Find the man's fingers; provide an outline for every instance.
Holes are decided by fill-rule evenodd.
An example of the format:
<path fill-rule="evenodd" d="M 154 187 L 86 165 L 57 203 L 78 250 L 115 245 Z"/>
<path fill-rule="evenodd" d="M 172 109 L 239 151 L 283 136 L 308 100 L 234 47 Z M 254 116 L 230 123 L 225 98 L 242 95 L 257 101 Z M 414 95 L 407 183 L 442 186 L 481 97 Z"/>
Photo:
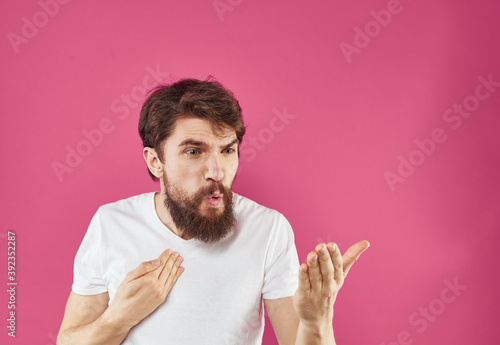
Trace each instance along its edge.
<path fill-rule="evenodd" d="M 354 263 L 360 256 L 370 245 L 369 241 L 363 240 L 359 242 L 350 247 L 343 256 L 343 270 L 344 278 L 348 273 L 350 269 Z"/>
<path fill-rule="evenodd" d="M 166 284 L 169 277 L 176 274 L 177 270 L 181 263 L 182 263 L 183 259 L 177 252 L 173 252 L 169 257 L 162 270 L 158 278 L 160 283 L 164 285 Z"/>
<path fill-rule="evenodd" d="M 322 285 L 322 278 L 319 265 L 318 258 L 318 254 L 315 252 L 317 251 L 313 251 L 308 254 L 307 259 L 308 270 L 310 283 L 311 285 L 311 290 L 314 291 L 318 291 L 321 289 Z"/>
<path fill-rule="evenodd" d="M 310 292 L 311 286 L 308 272 L 308 268 L 307 264 L 301 264 L 299 268 L 299 289 L 300 289 L 305 293 L 309 294 Z"/>
<path fill-rule="evenodd" d="M 304 296 L 308 296 L 310 295 L 311 287 L 310 281 L 309 279 L 308 268 L 307 264 L 301 264 L 299 268 L 299 282 L 298 289 Z"/>
<path fill-rule="evenodd" d="M 128 283 L 136 279 L 141 277 L 150 272 L 153 271 L 159 267 L 161 262 L 157 259 L 141 263 L 138 267 L 128 273 L 124 279 L 124 282 Z"/>
<path fill-rule="evenodd" d="M 159 261 L 160 259 L 160 269 L 156 272 L 156 277 L 159 279 L 160 276 L 171 255 L 173 255 L 173 251 L 170 249 L 166 249 L 158 258 Z"/>
<path fill-rule="evenodd" d="M 177 280 L 184 271 L 184 267 L 180 266 L 178 267 L 174 266 L 174 270 L 172 270 L 165 284 L 166 290 L 166 292 L 167 296 L 170 292 L 170 291 L 175 284 Z M 179 261 L 180 257 L 176 260 Z"/>
<path fill-rule="evenodd" d="M 333 288 L 334 271 L 334 267 L 332 261 L 332 259 L 326 244 L 320 243 L 315 247 L 317 254 L 318 252 L 320 270 L 322 278 L 322 288 L 329 290 Z"/>
<path fill-rule="evenodd" d="M 334 270 L 334 279 L 339 286 L 342 286 L 344 277 L 343 270 L 343 265 L 342 256 L 340 252 L 340 250 L 336 244 L 332 242 L 330 242 L 327 246 L 331 259 Z"/>

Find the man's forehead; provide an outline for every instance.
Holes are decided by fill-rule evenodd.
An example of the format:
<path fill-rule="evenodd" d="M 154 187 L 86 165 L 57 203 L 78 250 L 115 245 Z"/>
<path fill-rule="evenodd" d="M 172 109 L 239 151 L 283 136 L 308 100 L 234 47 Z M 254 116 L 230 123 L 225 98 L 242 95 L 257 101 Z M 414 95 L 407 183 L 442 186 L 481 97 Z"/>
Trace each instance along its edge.
<path fill-rule="evenodd" d="M 189 117 L 187 118 L 182 118 L 177 120 L 171 138 L 180 142 L 190 138 L 202 141 L 207 140 L 221 142 L 236 140 L 236 131 L 230 127 L 220 126 L 216 126 L 204 119 L 194 118 Z"/>

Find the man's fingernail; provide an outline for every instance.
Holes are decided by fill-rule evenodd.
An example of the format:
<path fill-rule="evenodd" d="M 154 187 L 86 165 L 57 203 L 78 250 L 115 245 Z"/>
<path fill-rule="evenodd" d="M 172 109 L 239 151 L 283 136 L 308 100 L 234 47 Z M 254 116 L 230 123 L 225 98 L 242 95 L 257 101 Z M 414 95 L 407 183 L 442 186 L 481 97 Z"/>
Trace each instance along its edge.
<path fill-rule="evenodd" d="M 320 253 L 321 251 L 324 255 L 325 254 L 327 253 L 327 249 L 326 245 L 320 249 Z"/>
<path fill-rule="evenodd" d="M 158 259 L 153 259 L 155 260 L 151 260 L 151 264 L 154 266 L 158 265 L 160 262 L 160 260 Z"/>

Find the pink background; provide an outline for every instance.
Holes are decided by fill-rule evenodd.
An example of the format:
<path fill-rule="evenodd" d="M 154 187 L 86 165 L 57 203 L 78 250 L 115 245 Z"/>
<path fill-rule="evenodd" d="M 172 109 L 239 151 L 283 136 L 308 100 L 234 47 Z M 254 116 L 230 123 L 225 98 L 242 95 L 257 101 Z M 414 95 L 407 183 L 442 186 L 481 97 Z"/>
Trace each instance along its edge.
<path fill-rule="evenodd" d="M 99 205 L 159 188 L 149 179 L 141 154 L 141 143 L 136 129 L 144 88 L 154 84 L 151 69 L 160 81 L 168 82 L 185 77 L 205 78 L 211 74 L 234 92 L 242 105 L 248 129 L 235 191 L 283 213 L 293 225 L 301 261 L 317 242 L 336 241 L 343 251 L 357 240 L 368 239 L 373 245 L 354 266 L 336 304 L 334 326 L 338 344 L 497 344 L 500 337 L 498 279 L 499 210 L 500 86 L 481 87 L 480 77 L 500 81 L 499 1 L 411 0 L 286 2 L 223 0 L 218 14 L 212 0 L 170 1 L 69 1 L 56 7 L 53 0 L 3 1 L 0 24 L 1 88 L 2 115 L 0 125 L 2 173 L 0 208 L 1 282 L 0 311 L 2 323 L 1 344 L 54 344 L 71 286 L 73 260 L 91 218 Z M 6 253 L 8 228 L 17 233 L 17 338 L 7 337 Z M 85 153 L 80 160 L 69 161 L 74 166 L 58 177 L 53 168 L 54 161 L 67 166 L 68 148 Z M 278 344 L 268 323 L 263 344 Z M 465 101 L 469 115 L 465 119 L 452 110 Z M 464 288 L 453 293 L 446 285 L 455 282 Z M 87 140 L 84 132 L 94 133 L 94 145 Z M 428 319 L 418 313 L 429 307 Z M 95 134 L 101 124 L 108 133 Z"/>

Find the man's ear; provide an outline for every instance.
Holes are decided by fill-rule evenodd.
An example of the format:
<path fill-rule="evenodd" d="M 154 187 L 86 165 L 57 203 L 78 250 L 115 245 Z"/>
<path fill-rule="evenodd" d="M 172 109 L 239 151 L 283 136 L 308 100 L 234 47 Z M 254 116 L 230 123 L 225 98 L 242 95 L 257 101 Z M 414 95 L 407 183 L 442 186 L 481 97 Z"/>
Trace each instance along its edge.
<path fill-rule="evenodd" d="M 155 177 L 159 178 L 163 177 L 163 170 L 161 162 L 157 153 L 154 148 L 148 147 L 144 147 L 143 152 L 143 156 L 145 160 L 149 170 Z"/>

